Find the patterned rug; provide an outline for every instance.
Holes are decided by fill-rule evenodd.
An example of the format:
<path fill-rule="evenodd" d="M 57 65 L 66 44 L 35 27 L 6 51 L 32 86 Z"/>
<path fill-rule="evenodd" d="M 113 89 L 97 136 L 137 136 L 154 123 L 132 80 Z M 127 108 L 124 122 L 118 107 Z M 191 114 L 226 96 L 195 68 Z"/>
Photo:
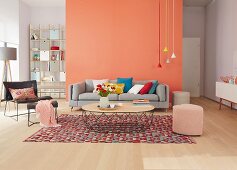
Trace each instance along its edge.
<path fill-rule="evenodd" d="M 83 143 L 87 142 L 92 143 L 160 143 L 164 144 L 173 143 L 177 144 L 186 143 L 191 144 L 195 143 L 194 139 L 188 136 L 177 134 L 172 132 L 172 116 L 166 115 L 164 116 L 154 115 L 152 125 L 144 130 L 139 132 L 135 131 L 129 132 L 117 131 L 116 133 L 108 131 L 106 132 L 98 132 L 88 129 L 85 125 L 82 119 L 82 115 L 68 115 L 64 114 L 59 116 L 59 123 L 63 126 L 52 128 L 43 128 L 38 131 L 34 134 L 25 140 L 24 142 L 50 142 L 54 143 L 58 142 L 63 143 L 72 143 L 70 142 L 79 143 Z"/>

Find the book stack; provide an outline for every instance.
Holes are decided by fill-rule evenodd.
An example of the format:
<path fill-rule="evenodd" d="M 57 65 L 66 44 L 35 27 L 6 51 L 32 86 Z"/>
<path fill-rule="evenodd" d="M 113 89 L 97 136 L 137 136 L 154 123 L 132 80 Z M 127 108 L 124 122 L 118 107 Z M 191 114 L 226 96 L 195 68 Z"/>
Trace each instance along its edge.
<path fill-rule="evenodd" d="M 141 105 L 150 104 L 150 101 L 146 99 L 140 99 L 136 100 L 133 100 L 133 104 L 136 105 Z"/>

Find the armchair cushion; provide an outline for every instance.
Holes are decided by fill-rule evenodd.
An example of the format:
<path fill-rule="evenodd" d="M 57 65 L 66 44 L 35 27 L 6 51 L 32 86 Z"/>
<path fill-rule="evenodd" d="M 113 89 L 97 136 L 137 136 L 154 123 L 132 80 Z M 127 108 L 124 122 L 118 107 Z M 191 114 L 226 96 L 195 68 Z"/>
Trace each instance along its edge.
<path fill-rule="evenodd" d="M 35 95 L 33 87 L 29 88 L 15 89 L 9 88 L 9 90 L 14 100 L 18 100 L 23 99 L 21 100 L 26 99 L 33 99 L 38 97 Z"/>
<path fill-rule="evenodd" d="M 9 89 L 11 88 L 12 89 L 18 89 L 29 88 L 33 87 L 34 91 L 34 93 L 37 97 L 37 82 L 34 80 L 30 81 L 16 82 L 3 82 L 4 85 L 6 90 L 5 100 L 8 101 L 12 100 L 13 98 L 11 94 Z"/>

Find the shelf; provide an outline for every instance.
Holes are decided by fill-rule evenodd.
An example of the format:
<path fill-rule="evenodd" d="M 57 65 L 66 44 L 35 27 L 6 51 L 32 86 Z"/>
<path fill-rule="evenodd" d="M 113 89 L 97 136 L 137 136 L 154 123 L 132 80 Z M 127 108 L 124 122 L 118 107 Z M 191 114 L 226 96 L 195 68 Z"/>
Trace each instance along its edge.
<path fill-rule="evenodd" d="M 64 26 L 59 24 L 51 24 L 45 25 L 37 24 L 35 25 L 30 25 L 30 48 L 29 50 L 31 55 L 29 61 L 30 59 L 30 67 L 31 79 L 37 79 L 37 82 L 39 89 L 50 89 L 54 92 L 54 89 L 59 89 L 63 92 L 57 96 L 60 98 L 65 96 L 65 91 L 66 68 L 65 70 L 66 65 L 65 63 L 66 55 L 65 46 L 66 48 L 65 30 Z M 51 50 L 51 46 L 55 46 L 59 47 L 59 50 Z M 36 34 L 39 39 L 31 39 L 33 34 Z M 50 95 L 54 96 L 55 94 L 49 91 L 49 96 Z M 57 60 L 51 60 L 51 56 L 52 57 L 57 58 Z M 43 90 L 39 93 L 48 93 Z M 37 50 L 31 50 L 35 48 Z M 38 58 L 40 60 L 34 60 Z M 48 81 L 50 82 L 45 82 L 44 80 Z M 65 60 L 61 60 L 61 58 L 64 59 Z M 35 70 L 33 69 L 38 68 Z M 50 81 L 55 80 L 52 82 Z"/>
<path fill-rule="evenodd" d="M 50 41 L 66 41 L 66 39 L 50 39 Z"/>
<path fill-rule="evenodd" d="M 35 31 L 40 31 L 40 29 L 38 28 L 35 29 L 31 28 L 30 29 L 30 30 Z"/>
<path fill-rule="evenodd" d="M 32 40 L 32 39 L 29 41 L 66 41 L 66 39 L 46 39 Z"/>
<path fill-rule="evenodd" d="M 33 52 L 48 51 L 66 51 L 64 50 L 29 50 Z"/>
<path fill-rule="evenodd" d="M 34 60 L 29 60 L 32 62 L 64 62 L 66 60 L 50 60 L 46 61 Z"/>

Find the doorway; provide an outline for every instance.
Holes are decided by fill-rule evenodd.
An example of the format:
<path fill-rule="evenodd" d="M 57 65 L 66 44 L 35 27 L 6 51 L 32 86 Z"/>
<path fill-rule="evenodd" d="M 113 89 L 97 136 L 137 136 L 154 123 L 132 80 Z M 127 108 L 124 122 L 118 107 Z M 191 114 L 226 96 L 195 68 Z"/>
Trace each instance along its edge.
<path fill-rule="evenodd" d="M 193 97 L 200 97 L 200 38 L 183 38 L 183 91 L 187 91 L 190 92 L 190 96 Z"/>

